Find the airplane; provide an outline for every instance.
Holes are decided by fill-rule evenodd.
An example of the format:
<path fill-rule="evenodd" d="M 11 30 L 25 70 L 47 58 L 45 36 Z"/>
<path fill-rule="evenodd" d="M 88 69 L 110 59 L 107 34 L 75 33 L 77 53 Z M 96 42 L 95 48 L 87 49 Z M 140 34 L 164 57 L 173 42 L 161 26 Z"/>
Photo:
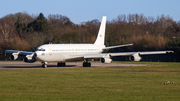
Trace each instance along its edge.
<path fill-rule="evenodd" d="M 65 67 L 67 62 L 84 61 L 83 63 L 83 67 L 91 67 L 91 62 L 90 64 L 89 60 L 96 59 L 100 59 L 100 62 L 103 63 L 111 63 L 112 61 L 111 57 L 118 56 L 130 56 L 129 60 L 130 59 L 132 61 L 140 61 L 141 59 L 140 55 L 153 54 L 165 54 L 168 52 L 174 52 L 172 51 L 160 51 L 140 52 L 131 52 L 111 53 L 102 53 L 103 51 L 108 50 L 113 48 L 129 46 L 133 45 L 134 44 L 129 44 L 113 46 L 106 47 L 104 44 L 105 38 L 106 18 L 106 16 L 103 16 L 99 31 L 97 37 L 96 42 L 95 40 L 94 44 L 48 44 L 42 45 L 37 48 L 35 52 L 31 52 L 14 50 L 6 50 L 6 53 L 12 53 L 12 55 L 10 57 L 11 60 L 16 60 L 20 59 L 27 63 L 32 63 L 38 61 L 36 60 L 41 61 L 43 69 L 44 68 L 46 68 L 48 63 L 57 62 L 57 67 Z"/>

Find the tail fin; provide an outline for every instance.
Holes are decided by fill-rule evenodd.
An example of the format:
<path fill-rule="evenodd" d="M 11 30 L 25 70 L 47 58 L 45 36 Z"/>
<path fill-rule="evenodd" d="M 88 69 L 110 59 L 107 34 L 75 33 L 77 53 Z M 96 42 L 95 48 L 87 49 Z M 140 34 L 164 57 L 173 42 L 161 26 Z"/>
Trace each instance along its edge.
<path fill-rule="evenodd" d="M 94 44 L 99 45 L 104 45 L 105 34 L 106 20 L 106 16 L 103 16 L 102 20 L 99 31 L 97 37 L 97 38 Z"/>

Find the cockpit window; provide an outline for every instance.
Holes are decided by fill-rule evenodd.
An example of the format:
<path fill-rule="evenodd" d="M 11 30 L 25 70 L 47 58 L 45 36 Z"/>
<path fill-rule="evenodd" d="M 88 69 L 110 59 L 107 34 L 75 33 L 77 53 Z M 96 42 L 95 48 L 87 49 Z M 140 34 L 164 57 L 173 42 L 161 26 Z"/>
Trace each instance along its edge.
<path fill-rule="evenodd" d="M 38 49 L 35 51 L 45 51 L 45 49 L 41 48 L 42 49 Z"/>

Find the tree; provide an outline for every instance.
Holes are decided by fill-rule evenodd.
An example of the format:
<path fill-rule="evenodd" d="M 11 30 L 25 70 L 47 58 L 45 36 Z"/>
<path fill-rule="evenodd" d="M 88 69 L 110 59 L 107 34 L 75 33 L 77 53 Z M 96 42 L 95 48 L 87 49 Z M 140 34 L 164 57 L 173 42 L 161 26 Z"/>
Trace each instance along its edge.
<path fill-rule="evenodd" d="M 14 24 L 15 23 L 13 23 L 8 20 L 4 18 L 2 19 L 0 19 L 0 41 L 7 40 L 10 38 L 12 38 L 16 36 L 17 34 L 16 28 Z"/>
<path fill-rule="evenodd" d="M 32 21 L 34 22 L 29 23 L 27 27 L 28 27 L 28 30 L 26 30 L 31 32 L 32 31 L 42 32 L 47 33 L 49 28 L 48 25 L 47 19 L 46 19 L 42 13 L 40 13 L 36 20 Z M 32 30 L 32 28 L 33 28 L 33 29 Z"/>
<path fill-rule="evenodd" d="M 168 45 L 168 49 L 173 50 L 175 53 L 177 58 L 179 58 L 180 52 L 180 38 L 174 38 L 170 41 L 169 41 Z"/>
<path fill-rule="evenodd" d="M 22 39 L 23 35 L 22 30 L 26 29 L 25 28 L 25 24 L 21 23 L 21 21 L 19 17 L 18 18 L 18 19 L 16 23 L 15 22 L 16 29 L 18 32 L 20 38 Z"/>

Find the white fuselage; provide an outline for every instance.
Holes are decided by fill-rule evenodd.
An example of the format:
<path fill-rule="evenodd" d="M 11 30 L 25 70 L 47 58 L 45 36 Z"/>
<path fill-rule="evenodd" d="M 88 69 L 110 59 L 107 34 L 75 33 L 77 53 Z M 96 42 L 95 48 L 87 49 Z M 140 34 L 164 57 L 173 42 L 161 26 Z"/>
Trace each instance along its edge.
<path fill-rule="evenodd" d="M 87 44 L 47 44 L 45 45 L 39 46 L 35 52 L 37 55 L 37 57 L 36 58 L 41 61 L 46 62 L 65 62 L 68 57 L 72 55 L 90 54 L 98 54 L 102 52 L 103 51 L 102 48 L 106 47 L 103 45 Z"/>

